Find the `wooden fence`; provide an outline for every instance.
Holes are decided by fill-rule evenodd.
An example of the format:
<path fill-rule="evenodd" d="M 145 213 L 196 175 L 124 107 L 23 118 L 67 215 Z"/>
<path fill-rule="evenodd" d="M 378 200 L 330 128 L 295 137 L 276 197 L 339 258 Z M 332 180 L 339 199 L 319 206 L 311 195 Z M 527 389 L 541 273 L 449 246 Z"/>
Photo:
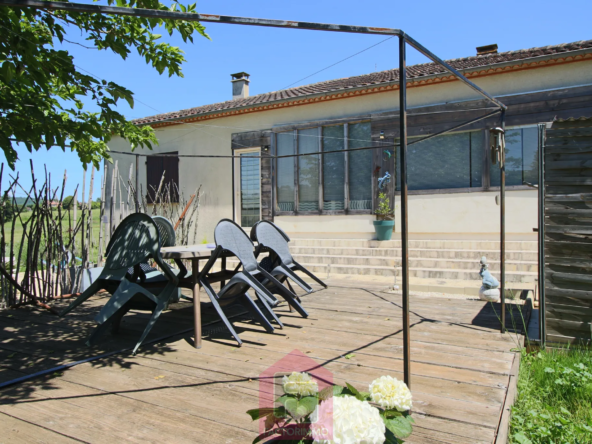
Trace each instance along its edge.
<path fill-rule="evenodd" d="M 105 252 L 111 236 L 118 224 L 131 213 L 138 212 L 167 217 L 174 224 L 177 245 L 186 245 L 197 238 L 198 217 L 200 201 L 200 187 L 190 196 L 164 185 L 165 171 L 157 189 L 152 190 L 153 203 L 148 205 L 143 190 L 136 191 L 133 186 L 134 180 L 131 169 L 127 180 L 119 173 L 116 162 L 111 177 L 111 196 L 108 203 L 105 199 L 106 180 L 103 176 L 98 209 L 93 207 L 93 193 L 95 169 L 91 168 L 88 189 L 85 171 L 82 187 L 76 186 L 72 201 L 66 200 L 64 194 L 67 183 L 67 172 L 56 182 L 44 168 L 42 175 L 36 175 L 31 161 L 31 187 L 23 188 L 19 174 L 5 171 L 4 164 L 0 165 L 0 308 L 32 303 L 49 308 L 46 303 L 53 298 L 77 292 L 80 286 L 81 269 L 103 265 Z M 7 183 L 5 189 L 1 187 L 3 174 Z"/>
<path fill-rule="evenodd" d="M 557 121 L 545 130 L 544 163 L 544 271 L 544 299 L 545 329 L 547 342 L 590 343 L 592 338 L 592 118 L 566 121 Z"/>

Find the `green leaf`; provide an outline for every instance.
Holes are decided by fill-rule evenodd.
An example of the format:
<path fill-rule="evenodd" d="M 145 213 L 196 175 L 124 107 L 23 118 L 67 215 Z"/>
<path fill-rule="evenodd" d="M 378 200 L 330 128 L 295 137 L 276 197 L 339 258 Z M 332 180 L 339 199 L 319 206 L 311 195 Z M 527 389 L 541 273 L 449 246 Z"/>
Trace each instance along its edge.
<path fill-rule="evenodd" d="M 369 400 L 370 398 L 370 392 L 359 392 L 360 396 L 360 398 L 357 398 L 363 401 L 365 400 Z"/>
<path fill-rule="evenodd" d="M 333 396 L 337 396 L 341 395 L 344 389 L 344 387 L 343 386 L 335 385 L 333 387 Z"/>
<path fill-rule="evenodd" d="M 406 438 L 411 435 L 413 430 L 410 422 L 403 417 L 396 417 L 391 419 L 383 419 L 386 427 L 398 438 Z"/>
<path fill-rule="evenodd" d="M 293 395 L 290 395 L 286 394 L 284 395 L 283 395 L 276 400 L 276 402 L 281 404 L 285 406 L 288 399 L 295 399 L 297 398 Z"/>
<path fill-rule="evenodd" d="M 512 436 L 513 439 L 520 444 L 532 444 L 532 441 L 525 436 L 522 432 L 518 432 Z"/>
<path fill-rule="evenodd" d="M 346 355 L 345 356 L 346 359 L 350 359 L 356 356 L 354 355 L 356 354 L 351 353 Z"/>
<path fill-rule="evenodd" d="M 349 392 L 354 396 L 357 398 L 361 397 L 360 396 L 360 392 L 354 387 L 350 384 L 346 382 L 346 387 Z"/>
<path fill-rule="evenodd" d="M 252 444 L 256 444 L 267 438 L 276 434 L 275 432 L 271 431 L 267 431 L 263 433 L 262 433 L 255 438 L 252 442 Z"/>
<path fill-rule="evenodd" d="M 293 417 L 297 416 L 298 401 L 297 399 L 292 397 L 289 397 L 284 400 L 284 405 L 286 409 Z"/>
<path fill-rule="evenodd" d="M 384 444 L 396 444 L 403 443 L 403 441 L 398 439 L 397 438 L 388 428 L 385 431 L 385 439 Z"/>
<path fill-rule="evenodd" d="M 299 410 L 301 406 L 305 411 L 306 413 L 302 416 L 305 416 L 313 412 L 317 406 L 318 402 L 318 399 L 314 396 L 307 396 L 299 400 Z"/>
<path fill-rule="evenodd" d="M 256 420 L 274 413 L 276 409 L 274 408 L 263 408 L 259 409 L 252 409 L 245 412 L 251 416 L 252 420 Z"/>

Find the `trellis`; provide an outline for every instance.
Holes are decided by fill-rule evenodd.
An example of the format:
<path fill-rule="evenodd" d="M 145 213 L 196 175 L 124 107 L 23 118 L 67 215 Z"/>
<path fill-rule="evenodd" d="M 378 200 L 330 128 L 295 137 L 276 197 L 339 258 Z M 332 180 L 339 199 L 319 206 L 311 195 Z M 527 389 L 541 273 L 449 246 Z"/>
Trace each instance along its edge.
<path fill-rule="evenodd" d="M 142 17 L 176 20 L 221 23 L 238 25 L 272 27 L 278 28 L 391 36 L 396 36 L 399 40 L 399 115 L 401 182 L 401 193 L 400 198 L 401 212 L 403 328 L 404 358 L 404 380 L 410 387 L 410 337 L 408 231 L 407 141 L 406 48 L 408 44 L 437 64 L 443 67 L 459 80 L 494 104 L 498 108 L 491 113 L 445 130 L 427 136 L 411 143 L 417 143 L 449 132 L 495 114 L 500 113 L 502 131 L 504 129 L 506 106 L 469 80 L 462 74 L 403 31 L 399 29 L 304 22 L 216 15 L 106 6 L 73 3 L 51 2 L 35 0 L 0 0 L 1 5 L 16 7 L 28 7 L 42 9 Z M 500 221 L 501 297 L 502 306 L 501 313 L 501 331 L 505 332 L 505 169 L 502 161 L 500 166 Z M 202 156 L 206 157 L 234 157 L 232 156 Z M 375 147 L 368 147 L 364 149 L 375 149 Z M 311 153 L 308 155 L 316 155 L 321 153 Z"/>

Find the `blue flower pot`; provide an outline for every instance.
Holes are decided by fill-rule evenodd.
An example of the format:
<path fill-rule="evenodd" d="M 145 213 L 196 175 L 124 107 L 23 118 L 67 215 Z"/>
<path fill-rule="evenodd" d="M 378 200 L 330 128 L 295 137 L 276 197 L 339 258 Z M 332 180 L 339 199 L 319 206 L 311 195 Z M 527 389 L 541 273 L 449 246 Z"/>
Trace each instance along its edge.
<path fill-rule="evenodd" d="M 373 222 L 375 230 L 377 236 L 377 240 L 381 241 L 390 240 L 394 229 L 395 221 L 393 220 L 375 220 Z"/>

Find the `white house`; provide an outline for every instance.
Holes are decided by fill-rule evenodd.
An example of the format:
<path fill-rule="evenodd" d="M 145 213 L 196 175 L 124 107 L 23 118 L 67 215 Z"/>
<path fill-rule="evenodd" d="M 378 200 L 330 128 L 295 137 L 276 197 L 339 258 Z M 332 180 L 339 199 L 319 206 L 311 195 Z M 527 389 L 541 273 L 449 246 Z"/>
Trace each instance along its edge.
<path fill-rule="evenodd" d="M 198 241 L 212 238 L 215 225 L 221 218 L 233 218 L 247 228 L 260 218 L 272 220 L 294 237 L 372 239 L 379 180 L 387 171 L 394 177 L 384 190 L 394 195 L 398 218 L 397 164 L 399 70 L 393 70 L 322 82 L 253 96 L 248 95 L 249 75 L 243 72 L 232 76 L 232 100 L 139 119 L 136 124 L 153 126 L 160 144 L 152 150 L 135 150 L 134 155 L 116 154 L 131 151 L 128 143 L 115 137 L 109 145 L 120 171 L 136 170 L 143 193 L 157 185 L 164 169 L 166 181 L 174 181 L 187 196 L 201 184 L 203 192 L 199 221 Z M 512 240 L 536 240 L 533 228 L 537 226 L 537 192 L 527 185 L 537 183 L 537 153 L 539 145 L 537 124 L 559 118 L 592 116 L 592 40 L 500 53 L 495 51 L 447 61 L 471 80 L 507 105 L 507 239 Z M 499 208 L 494 197 L 498 194 L 499 169 L 491 164 L 488 145 L 489 128 L 500 125 L 497 115 L 450 133 L 409 147 L 409 230 L 411 239 L 499 239 Z M 488 103 L 438 65 L 427 63 L 408 67 L 409 138 L 435 133 L 492 111 Z M 321 151 L 324 155 L 273 159 L 269 156 Z M 228 158 L 191 158 L 184 155 L 232 155 L 237 156 L 235 162 Z M 341 150 L 367 146 L 381 148 L 346 152 Z M 154 157 L 163 153 L 175 153 L 179 158 Z"/>

